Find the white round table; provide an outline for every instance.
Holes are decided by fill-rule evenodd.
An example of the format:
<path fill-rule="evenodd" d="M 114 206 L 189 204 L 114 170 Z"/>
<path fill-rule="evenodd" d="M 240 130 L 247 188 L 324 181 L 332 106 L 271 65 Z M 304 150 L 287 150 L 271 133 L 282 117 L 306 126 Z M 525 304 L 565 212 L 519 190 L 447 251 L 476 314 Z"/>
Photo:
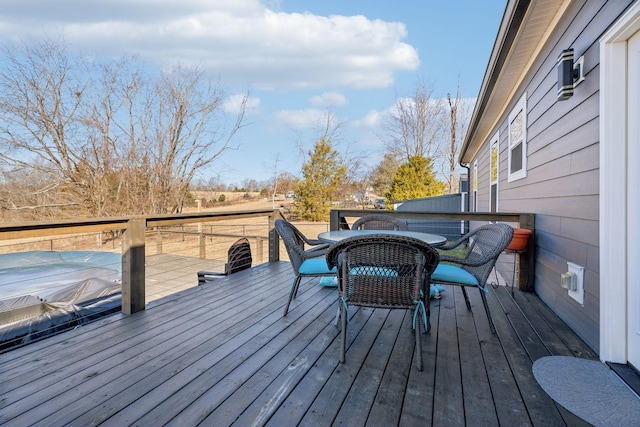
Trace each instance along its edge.
<path fill-rule="evenodd" d="M 444 245 L 446 241 L 445 236 L 413 231 L 391 230 L 332 230 L 334 231 L 323 232 L 318 235 L 318 239 L 326 243 L 335 243 L 346 238 L 354 236 L 363 236 L 375 234 L 385 234 L 410 237 L 423 241 L 434 247 L 438 247 Z"/>

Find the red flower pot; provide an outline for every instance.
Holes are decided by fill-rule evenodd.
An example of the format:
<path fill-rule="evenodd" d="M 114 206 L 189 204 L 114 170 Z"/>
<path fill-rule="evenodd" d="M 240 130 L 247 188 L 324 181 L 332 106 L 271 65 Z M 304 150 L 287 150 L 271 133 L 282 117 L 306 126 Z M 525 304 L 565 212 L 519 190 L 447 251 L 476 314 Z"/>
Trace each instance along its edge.
<path fill-rule="evenodd" d="M 532 230 L 518 228 L 514 228 L 514 234 L 512 239 L 509 245 L 505 250 L 512 251 L 521 251 L 527 248 L 529 238 L 532 234 Z"/>

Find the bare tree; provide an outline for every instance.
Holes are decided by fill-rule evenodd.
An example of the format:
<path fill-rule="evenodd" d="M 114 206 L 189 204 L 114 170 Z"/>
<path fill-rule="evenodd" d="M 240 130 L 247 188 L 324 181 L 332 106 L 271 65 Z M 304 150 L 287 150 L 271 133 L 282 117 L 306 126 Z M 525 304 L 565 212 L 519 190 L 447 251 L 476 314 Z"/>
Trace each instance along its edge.
<path fill-rule="evenodd" d="M 453 100 L 450 93 L 447 94 L 448 113 L 443 120 L 443 128 L 447 129 L 448 143 L 444 143 L 438 148 L 440 153 L 439 158 L 443 159 L 442 163 L 442 175 L 445 179 L 449 195 L 460 190 L 457 187 L 456 172 L 459 168 L 457 162 L 462 138 L 463 138 L 469 123 L 471 107 L 472 103 L 468 100 L 462 99 L 459 87 Z"/>
<path fill-rule="evenodd" d="M 244 95 L 232 125 L 225 129 L 219 123 L 227 123 L 221 116 L 221 105 L 227 95 L 199 70 L 177 67 L 167 72 L 163 72 L 154 89 L 157 112 L 151 127 L 149 142 L 149 152 L 153 177 L 151 189 L 153 203 L 156 212 L 178 212 L 182 209 L 188 186 L 197 170 L 208 165 L 228 149 L 237 131 L 242 127 L 248 94 Z"/>
<path fill-rule="evenodd" d="M 398 98 L 392 111 L 386 115 L 384 126 L 384 134 L 382 138 L 388 152 L 393 153 L 396 157 L 405 161 L 417 155 L 430 158 L 437 153 L 436 147 L 441 134 L 440 118 L 442 110 L 441 100 L 432 97 L 433 89 L 423 82 L 419 82 L 410 97 Z"/>
<path fill-rule="evenodd" d="M 271 186 L 272 191 L 271 192 L 272 204 L 272 208 L 275 209 L 275 199 L 278 189 L 279 180 L 281 173 L 278 166 L 280 161 L 278 153 L 274 160 L 274 165 L 273 176 Z"/>
<path fill-rule="evenodd" d="M 86 181 L 79 177 L 83 169 L 83 139 L 76 118 L 85 92 L 89 85 L 87 64 L 83 61 L 74 61 L 67 56 L 64 49 L 49 40 L 34 48 L 26 47 L 22 52 L 6 47 L 2 50 L 5 64 L 0 72 L 0 141 L 1 146 L 0 157 L 13 170 L 36 170 L 53 184 L 42 191 L 64 190 L 78 204 L 83 205 L 88 193 Z"/>
<path fill-rule="evenodd" d="M 68 54 L 65 44 L 48 40 L 35 47 L 25 46 L 21 50 L 8 45 L 1 48 L 5 59 L 0 69 L 0 160 L 7 170 L 32 170 L 46 176 L 49 185 L 41 188 L 80 206 L 76 213 L 96 215 L 179 212 L 185 200 L 188 186 L 197 171 L 209 165 L 230 147 L 236 133 L 242 127 L 248 94 L 244 96 L 235 114 L 225 116 L 221 107 L 226 93 L 198 68 L 176 67 L 157 75 L 145 70 L 145 66 L 134 58 L 100 62 L 85 56 Z"/>

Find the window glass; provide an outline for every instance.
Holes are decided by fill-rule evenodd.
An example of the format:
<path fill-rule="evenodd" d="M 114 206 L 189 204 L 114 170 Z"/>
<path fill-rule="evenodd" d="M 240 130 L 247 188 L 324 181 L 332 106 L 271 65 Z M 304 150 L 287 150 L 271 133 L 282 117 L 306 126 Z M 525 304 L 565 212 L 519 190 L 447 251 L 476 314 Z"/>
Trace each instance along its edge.
<path fill-rule="evenodd" d="M 509 138 L 508 165 L 508 180 L 509 182 L 526 177 L 527 172 L 526 169 L 526 125 L 526 92 L 513 109 L 509 116 L 509 125 L 508 134 Z"/>
<path fill-rule="evenodd" d="M 478 160 L 474 161 L 473 172 L 473 184 L 472 182 L 473 201 L 474 211 L 478 212 L 478 185 L 477 187 L 478 179 L 478 168 L 477 161 Z"/>
<path fill-rule="evenodd" d="M 491 212 L 498 212 L 498 192 L 499 170 L 499 135 L 497 132 L 491 140 L 490 151 L 490 206 Z"/>
<path fill-rule="evenodd" d="M 490 176 L 491 182 L 492 184 L 498 181 L 498 142 L 494 141 L 491 147 L 491 172 Z"/>

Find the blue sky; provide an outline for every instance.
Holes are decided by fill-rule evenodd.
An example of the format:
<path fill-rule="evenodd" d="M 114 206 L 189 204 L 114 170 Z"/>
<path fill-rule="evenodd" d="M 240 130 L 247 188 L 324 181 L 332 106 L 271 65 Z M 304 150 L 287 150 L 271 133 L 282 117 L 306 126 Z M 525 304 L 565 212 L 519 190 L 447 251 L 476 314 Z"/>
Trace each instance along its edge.
<path fill-rule="evenodd" d="M 228 152 L 200 178 L 215 176 L 223 183 L 240 184 L 246 179 L 269 180 L 276 170 L 299 174 L 304 151 L 311 150 L 324 114 L 330 109 L 342 125 L 338 149 L 363 158 L 367 165 L 376 165 L 385 150 L 380 140 L 379 115 L 392 106 L 397 97 L 408 95 L 420 79 L 433 84 L 433 96 L 445 96 L 447 92 L 455 93 L 459 83 L 463 98 L 476 98 L 505 7 L 506 0 L 456 0 L 142 0 L 3 0 L 0 10 L 0 42 L 13 42 L 63 33 L 67 42 L 85 52 L 108 55 L 134 53 L 153 64 L 195 63 L 212 71 L 231 96 L 250 90 L 250 109 L 246 117 L 248 124 L 237 136 L 238 149 Z"/>

